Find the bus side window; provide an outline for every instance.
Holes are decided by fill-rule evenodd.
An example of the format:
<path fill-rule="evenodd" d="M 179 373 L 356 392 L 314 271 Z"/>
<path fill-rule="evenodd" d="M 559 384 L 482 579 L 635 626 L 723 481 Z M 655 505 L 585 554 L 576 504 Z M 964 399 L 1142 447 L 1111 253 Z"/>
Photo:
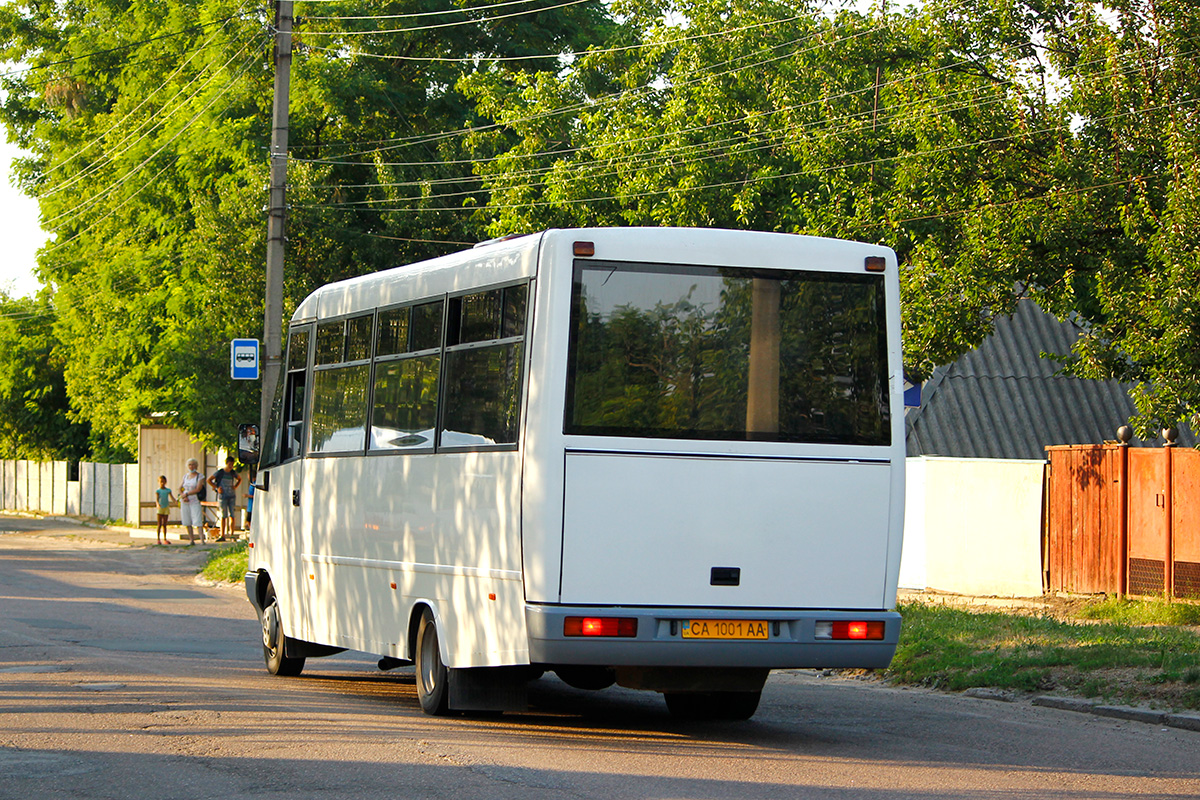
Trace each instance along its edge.
<path fill-rule="evenodd" d="M 339 453 L 358 452 L 364 449 L 367 419 L 367 403 L 374 313 L 348 319 L 318 324 L 312 381 L 308 450 L 312 453 Z"/>
<path fill-rule="evenodd" d="M 308 329 L 291 332 L 289 340 L 282 412 L 284 427 L 281 445 L 280 460 L 284 461 L 302 455 L 304 419 L 304 411 L 306 404 L 306 378 L 310 335 Z"/>
<path fill-rule="evenodd" d="M 434 444 L 441 358 L 441 330 L 444 302 L 440 300 L 381 311 L 378 315 L 378 328 L 369 450 L 431 449 Z"/>
<path fill-rule="evenodd" d="M 443 409 L 438 447 L 466 447 L 516 444 L 520 405 L 521 375 L 528 283 L 451 298 L 448 320 Z"/>

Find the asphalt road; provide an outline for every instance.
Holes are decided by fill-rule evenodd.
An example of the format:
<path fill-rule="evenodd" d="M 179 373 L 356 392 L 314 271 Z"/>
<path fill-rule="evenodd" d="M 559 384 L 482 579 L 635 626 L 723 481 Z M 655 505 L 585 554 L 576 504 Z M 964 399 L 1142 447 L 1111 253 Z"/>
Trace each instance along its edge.
<path fill-rule="evenodd" d="M 672 720 L 658 695 L 617 689 L 588 694 L 546 677 L 532 686 L 530 711 L 490 718 L 430 718 L 419 712 L 410 669 L 379 673 L 372 658 L 347 654 L 310 661 L 300 678 L 273 678 L 263 671 L 258 626 L 240 588 L 199 586 L 191 579 L 200 554 L 195 549 L 128 546 L 66 524 L 0 516 L 0 799 L 177 798 L 520 798 L 735 798 L 739 800 L 786 798 L 1052 798 L 1200 797 L 1200 733 L 1040 708 L 792 671 L 771 676 L 758 714 L 748 723 L 685 723 Z"/>

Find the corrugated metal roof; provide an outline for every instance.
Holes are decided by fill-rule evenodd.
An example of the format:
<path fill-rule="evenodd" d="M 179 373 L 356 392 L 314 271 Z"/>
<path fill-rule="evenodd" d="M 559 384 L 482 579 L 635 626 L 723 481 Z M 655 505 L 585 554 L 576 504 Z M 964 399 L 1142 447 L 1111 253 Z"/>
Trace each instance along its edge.
<path fill-rule="evenodd" d="M 952 364 L 938 368 L 922 390 L 922 408 L 910 410 L 906 418 L 908 456 L 933 455 L 974 458 L 1045 459 L 1045 446 L 1099 443 L 1114 440 L 1118 429 L 1137 412 L 1129 394 L 1132 384 L 1082 379 L 1059 374 L 1060 366 L 1055 360 L 1041 357 L 1041 353 L 1068 354 L 1079 334 L 1079 327 L 1046 314 L 1032 300 L 1022 300 L 1013 317 L 996 321 L 993 334 L 979 347 Z M 1185 430 L 1180 437 L 1180 445 L 1194 446 L 1194 438 Z M 1135 445 L 1152 446 L 1162 443 L 1133 441 Z"/>

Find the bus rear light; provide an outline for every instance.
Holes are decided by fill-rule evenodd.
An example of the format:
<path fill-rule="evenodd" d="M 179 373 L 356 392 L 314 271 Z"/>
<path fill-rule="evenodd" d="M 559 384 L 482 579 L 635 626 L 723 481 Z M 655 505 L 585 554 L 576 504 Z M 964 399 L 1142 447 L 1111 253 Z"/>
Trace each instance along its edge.
<path fill-rule="evenodd" d="M 565 617 L 564 622 L 563 636 L 606 637 L 637 637 L 637 618 L 579 617 Z"/>
<path fill-rule="evenodd" d="M 885 258 L 880 256 L 869 256 L 864 258 L 864 266 L 866 271 L 873 272 L 885 272 L 887 263 Z"/>
<path fill-rule="evenodd" d="M 818 639 L 841 640 L 884 640 L 885 623 L 881 621 L 823 621 L 816 623 L 814 637 Z"/>
<path fill-rule="evenodd" d="M 587 257 L 594 256 L 595 252 L 595 247 L 594 242 L 582 241 L 575 241 L 573 244 L 573 255 L 580 257 Z"/>

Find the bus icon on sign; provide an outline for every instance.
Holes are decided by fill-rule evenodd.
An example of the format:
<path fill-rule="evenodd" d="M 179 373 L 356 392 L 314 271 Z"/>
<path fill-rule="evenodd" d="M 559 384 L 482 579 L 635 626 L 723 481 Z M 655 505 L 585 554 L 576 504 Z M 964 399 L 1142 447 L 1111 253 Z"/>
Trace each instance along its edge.
<path fill-rule="evenodd" d="M 231 342 L 231 377 L 240 380 L 257 380 L 259 376 L 259 341 L 255 339 L 236 339 Z"/>

